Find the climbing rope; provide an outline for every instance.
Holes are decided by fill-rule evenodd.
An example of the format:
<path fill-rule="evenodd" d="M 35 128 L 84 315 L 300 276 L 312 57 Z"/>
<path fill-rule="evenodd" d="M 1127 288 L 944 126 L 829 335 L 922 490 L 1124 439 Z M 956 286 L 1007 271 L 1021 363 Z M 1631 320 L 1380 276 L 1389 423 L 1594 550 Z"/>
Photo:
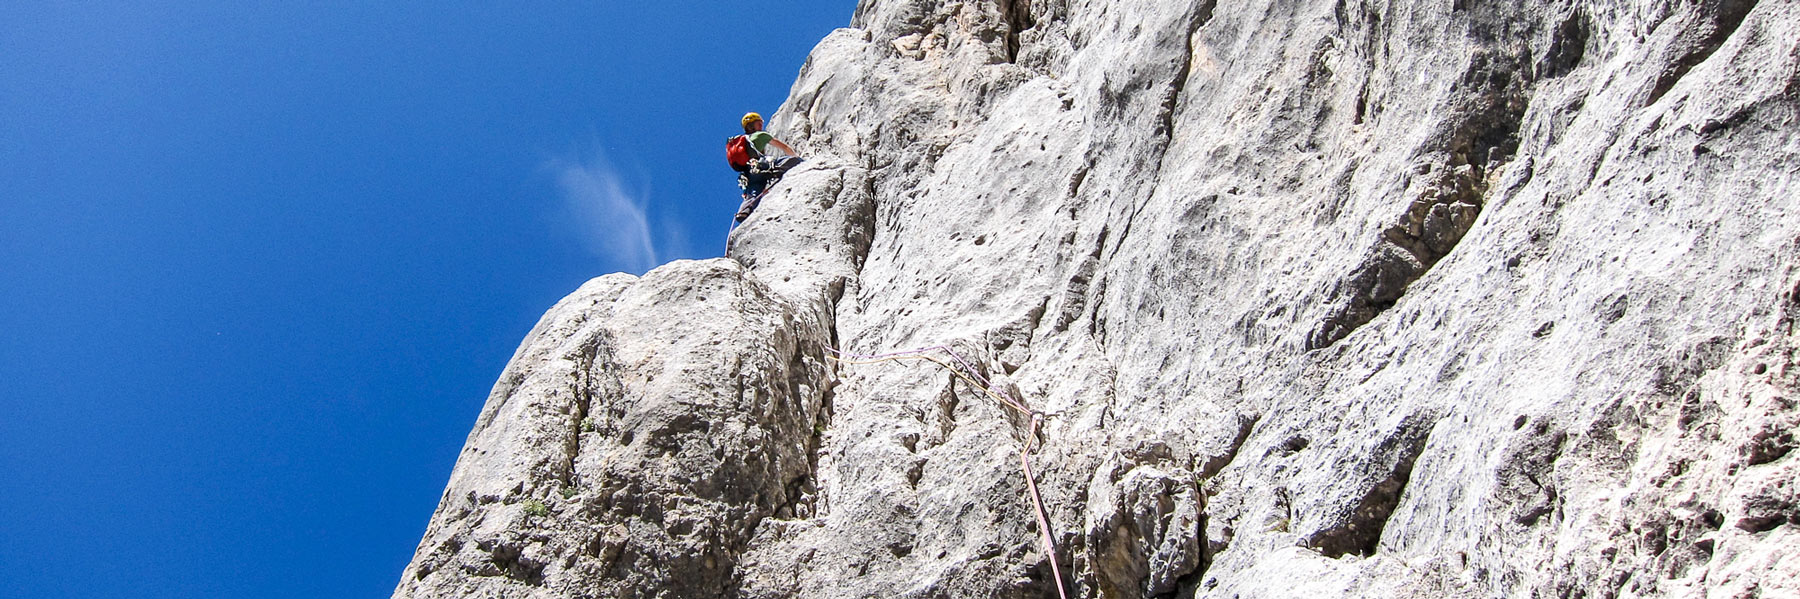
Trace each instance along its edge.
<path fill-rule="evenodd" d="M 1026 406 L 1022 401 L 996 389 L 973 364 L 948 346 L 941 345 L 896 352 L 870 355 L 849 353 L 825 346 L 828 351 L 840 357 L 827 357 L 842 364 L 861 365 L 913 359 L 932 362 L 981 392 L 998 403 L 1029 418 L 1028 432 L 1020 454 L 1020 464 L 1033 505 L 1042 540 L 1060 599 L 1067 599 L 1054 542 L 1050 530 L 1047 512 L 1035 483 L 1035 476 L 1030 463 L 1029 457 L 1042 424 L 1043 414 Z M 941 352 L 957 363 L 961 369 L 931 354 Z"/>

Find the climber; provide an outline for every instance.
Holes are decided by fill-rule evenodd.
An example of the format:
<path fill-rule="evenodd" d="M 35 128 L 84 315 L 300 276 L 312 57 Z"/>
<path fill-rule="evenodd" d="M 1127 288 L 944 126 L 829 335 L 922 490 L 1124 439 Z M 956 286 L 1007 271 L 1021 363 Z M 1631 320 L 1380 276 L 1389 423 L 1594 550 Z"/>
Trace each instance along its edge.
<path fill-rule="evenodd" d="M 764 130 L 764 122 L 760 114 L 752 112 L 745 114 L 741 121 L 745 134 L 729 138 L 727 148 L 728 160 L 734 169 L 738 171 L 743 200 L 734 218 L 734 223 L 742 223 L 757 206 L 767 186 L 779 180 L 782 175 L 802 162 L 793 149 Z M 770 145 L 783 152 L 785 156 L 767 156 L 765 150 Z"/>

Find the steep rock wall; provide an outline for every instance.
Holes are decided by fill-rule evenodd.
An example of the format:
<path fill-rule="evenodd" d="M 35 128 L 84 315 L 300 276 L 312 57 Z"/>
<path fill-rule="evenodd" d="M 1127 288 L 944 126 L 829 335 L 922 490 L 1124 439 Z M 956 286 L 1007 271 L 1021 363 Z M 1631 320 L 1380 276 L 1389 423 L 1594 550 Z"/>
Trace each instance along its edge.
<path fill-rule="evenodd" d="M 1800 513 L 1794 443 L 1800 220 L 1792 197 L 1800 159 L 1800 3 L 1768 0 L 1448 2 L 932 2 L 864 1 L 851 25 L 820 42 L 773 122 L 810 157 L 732 237 L 729 258 L 598 278 L 547 314 L 495 388 L 397 597 L 1045 597 L 1059 584 L 1078 597 L 1771 597 L 1800 594 Z M 1025 422 L 932 363 L 834 363 L 831 349 L 872 354 L 950 344 L 996 386 L 1046 415 L 1034 463 L 1057 551 L 1045 556 L 1018 462 Z"/>

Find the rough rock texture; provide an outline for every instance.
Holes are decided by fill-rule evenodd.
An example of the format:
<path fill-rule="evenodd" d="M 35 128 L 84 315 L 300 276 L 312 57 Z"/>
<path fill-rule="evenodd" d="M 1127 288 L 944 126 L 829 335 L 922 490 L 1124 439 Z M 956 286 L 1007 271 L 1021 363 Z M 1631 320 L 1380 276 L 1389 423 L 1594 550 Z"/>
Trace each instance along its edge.
<path fill-rule="evenodd" d="M 1800 459 L 1793 452 L 1800 415 L 1800 211 L 1794 200 L 1800 148 L 1800 2 L 1771 0 L 1278 1 L 868 0 L 814 51 L 773 124 L 813 161 L 787 178 L 732 238 L 729 257 L 595 279 L 553 309 L 520 349 L 489 400 L 396 597 L 1055 597 L 1054 558 L 1070 597 L 1800 597 Z M 829 347 L 868 354 L 944 344 L 975 360 L 981 375 L 1047 416 L 1034 457 L 1057 552 L 1045 556 L 1018 462 L 1026 422 L 930 362 L 834 363 Z"/>

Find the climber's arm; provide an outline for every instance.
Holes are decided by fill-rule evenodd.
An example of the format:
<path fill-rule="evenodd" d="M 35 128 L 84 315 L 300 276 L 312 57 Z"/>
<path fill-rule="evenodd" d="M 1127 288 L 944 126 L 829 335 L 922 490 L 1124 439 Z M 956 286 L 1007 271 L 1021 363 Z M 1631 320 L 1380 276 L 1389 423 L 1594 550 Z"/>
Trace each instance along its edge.
<path fill-rule="evenodd" d="M 789 146 L 778 139 L 771 139 L 769 143 L 790 156 L 797 156 L 797 153 Z"/>

